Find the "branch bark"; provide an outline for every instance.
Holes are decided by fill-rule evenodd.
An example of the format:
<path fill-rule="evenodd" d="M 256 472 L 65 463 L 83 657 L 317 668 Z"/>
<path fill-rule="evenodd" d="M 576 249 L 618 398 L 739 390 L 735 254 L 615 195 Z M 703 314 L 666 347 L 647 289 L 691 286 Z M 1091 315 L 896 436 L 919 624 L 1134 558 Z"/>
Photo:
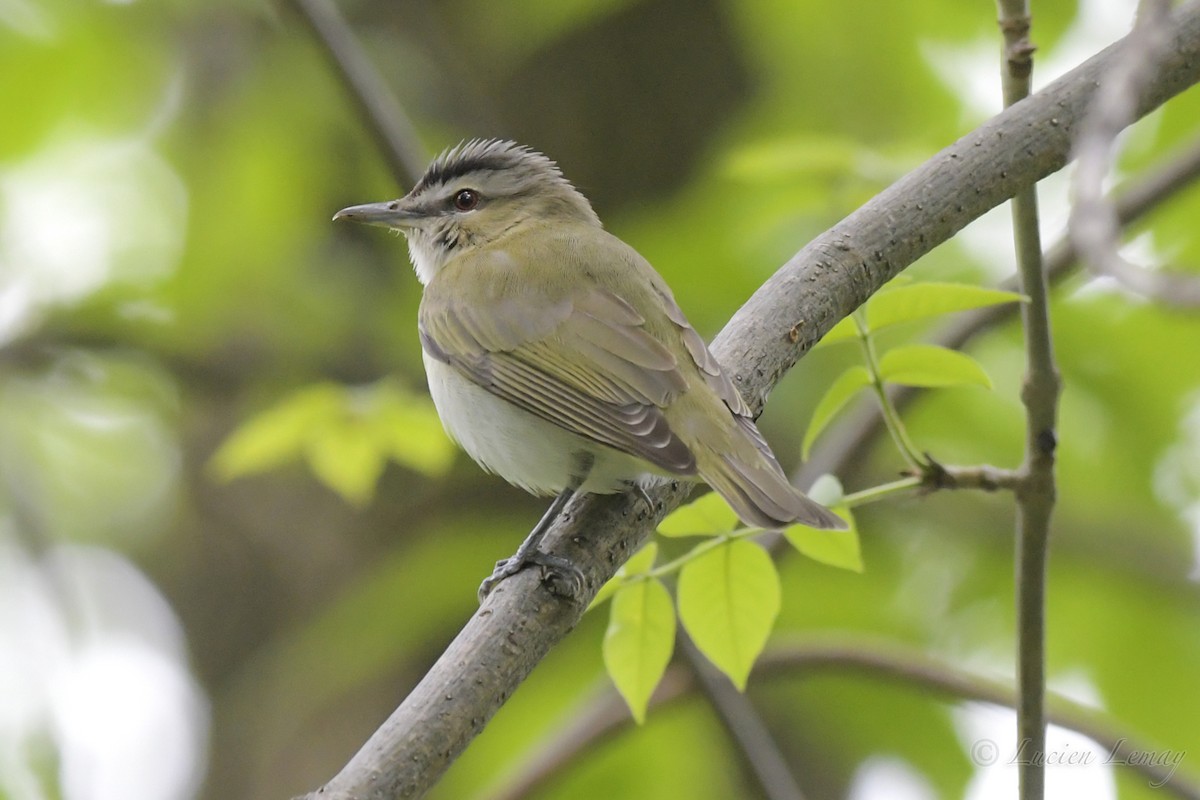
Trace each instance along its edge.
<path fill-rule="evenodd" d="M 774 384 L 828 329 L 899 272 L 980 215 L 1063 166 L 1068 160 L 1073 130 L 1083 116 L 1098 79 L 1123 49 L 1120 41 L 1032 97 L 1012 107 L 948 147 L 801 250 L 749 299 L 713 343 L 713 350 L 754 408 L 760 409 Z M 337 776 L 321 789 L 304 797 L 314 800 L 379 800 L 422 795 L 442 774 L 554 644 L 572 630 L 585 608 L 555 596 L 541 586 L 535 571 L 526 571 L 505 582 L 488 598 L 410 695 Z M 629 496 L 584 496 L 573 499 L 543 544 L 551 553 L 569 558 L 583 570 L 590 597 L 643 541 L 663 514 L 682 502 L 688 487 L 669 483 L 654 492 L 655 512 L 634 514 L 641 501 Z M 1200 79 L 1200 0 L 1193 0 L 1175 10 L 1168 53 L 1158 66 L 1158 77 L 1139 99 L 1136 114 L 1141 117 Z"/>

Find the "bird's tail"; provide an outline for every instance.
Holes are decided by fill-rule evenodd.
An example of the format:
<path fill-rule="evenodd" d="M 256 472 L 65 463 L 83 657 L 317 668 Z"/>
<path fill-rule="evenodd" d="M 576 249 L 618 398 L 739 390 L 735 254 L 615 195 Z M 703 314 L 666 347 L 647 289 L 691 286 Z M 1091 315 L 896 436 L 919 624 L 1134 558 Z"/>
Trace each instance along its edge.
<path fill-rule="evenodd" d="M 847 529 L 846 522 L 825 507 L 809 498 L 790 484 L 778 463 L 763 442 L 762 447 L 734 447 L 726 452 L 709 451 L 698 459 L 700 476 L 727 501 L 744 523 L 766 529 L 778 529 L 797 523 L 820 529 Z M 763 441 L 755 429 L 752 436 L 756 443 Z"/>

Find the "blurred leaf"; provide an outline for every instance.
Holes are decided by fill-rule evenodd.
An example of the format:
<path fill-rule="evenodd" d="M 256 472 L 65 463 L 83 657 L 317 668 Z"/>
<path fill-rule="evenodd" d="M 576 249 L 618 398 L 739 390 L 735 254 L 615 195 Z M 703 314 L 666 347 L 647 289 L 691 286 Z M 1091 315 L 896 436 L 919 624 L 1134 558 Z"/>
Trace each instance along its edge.
<path fill-rule="evenodd" d="M 643 722 L 648 701 L 669 663 L 674 646 L 675 624 L 674 608 L 668 591 L 660 581 L 653 579 L 637 581 L 621 588 L 613 598 L 609 624 L 603 641 L 603 657 L 607 671 L 639 724 Z"/>
<path fill-rule="evenodd" d="M 626 562 L 609 581 L 604 584 L 593 599 L 588 608 L 589 611 L 605 602 L 613 596 L 624 581 L 627 576 L 641 574 L 652 569 L 658 552 L 658 545 L 656 541 L 651 540 L 632 556 Z"/>
<path fill-rule="evenodd" d="M 393 381 L 385 381 L 368 390 L 369 394 L 363 398 L 364 414 L 370 417 L 374 434 L 384 444 L 387 454 L 398 463 L 428 475 L 438 476 L 445 473 L 453 462 L 457 449 L 445 433 L 436 411 L 428 397 L 405 391 Z"/>
<path fill-rule="evenodd" d="M 803 554 L 817 561 L 828 565 L 861 573 L 864 569 L 855 517 L 846 505 L 830 507 L 850 526 L 847 530 L 821 530 L 802 525 L 791 525 L 783 531 L 788 541 Z"/>
<path fill-rule="evenodd" d="M 657 528 L 659 534 L 668 537 L 707 536 L 718 535 L 732 531 L 739 522 L 737 515 L 718 493 L 710 492 L 695 501 L 680 507 L 665 518 Z"/>
<path fill-rule="evenodd" d="M 380 442 L 370 427 L 359 420 L 333 418 L 308 433 L 305 452 L 309 464 L 317 478 L 352 504 L 361 507 L 366 505 L 372 498 L 375 486 L 385 466 L 385 457 L 380 447 Z"/>
<path fill-rule="evenodd" d="M 992 385 L 990 378 L 979 363 L 967 354 L 938 346 L 921 344 L 897 347 L 884 354 L 880 360 L 879 367 L 880 378 L 889 382 L 929 388 L 971 385 L 978 385 L 990 389 Z"/>
<path fill-rule="evenodd" d="M 870 384 L 870 375 L 864 366 L 853 366 L 839 376 L 816 405 L 802 444 L 802 455 L 807 460 L 812 444 L 819 435 L 857 392 Z"/>
<path fill-rule="evenodd" d="M 235 431 L 218 449 L 210 461 L 210 467 L 219 479 L 226 481 L 251 474 L 272 470 L 298 458 L 302 455 L 309 431 L 336 413 L 340 404 L 338 388 L 331 384 L 320 384 L 299 390 L 273 407 L 252 418 Z"/>
<path fill-rule="evenodd" d="M 431 475 L 443 474 L 452 462 L 454 451 L 429 400 L 409 393 L 387 380 L 365 387 L 345 387 L 327 382 L 304 388 L 244 424 L 216 451 L 210 466 L 222 481 L 270 470 L 303 456 L 319 479 L 350 502 L 360 506 L 368 502 L 389 457 L 406 466 Z"/>
<path fill-rule="evenodd" d="M 9 514 L 18 502 L 23 524 L 58 538 L 124 546 L 168 532 L 175 514 L 181 475 L 174 386 L 168 376 L 135 355 L 67 350 L 42 369 L 0 371 L 0 509 Z"/>
<path fill-rule="evenodd" d="M 680 572 L 677 591 L 680 619 L 700 650 L 743 691 L 750 671 L 765 644 L 780 608 L 780 582 L 774 563 L 762 547 L 749 541 L 737 539 L 729 542 L 687 563 Z"/>
<path fill-rule="evenodd" d="M 866 303 L 866 318 L 871 331 L 876 331 L 886 326 L 970 309 L 1021 301 L 1025 299 L 1023 295 L 1013 292 L 967 284 L 936 282 L 922 282 L 881 290 Z"/>

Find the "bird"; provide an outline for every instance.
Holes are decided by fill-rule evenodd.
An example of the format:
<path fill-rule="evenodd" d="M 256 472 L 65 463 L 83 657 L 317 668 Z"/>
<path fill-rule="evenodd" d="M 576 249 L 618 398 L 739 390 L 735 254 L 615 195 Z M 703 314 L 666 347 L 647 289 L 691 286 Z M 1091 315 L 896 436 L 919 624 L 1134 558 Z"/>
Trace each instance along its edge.
<path fill-rule="evenodd" d="M 845 521 L 791 485 L 738 390 L 679 306 L 666 282 L 635 249 L 605 229 L 589 202 L 549 157 L 527 146 L 503 139 L 470 139 L 441 152 L 409 192 L 396 200 L 343 207 L 334 217 L 402 232 L 422 291 L 417 326 L 431 398 L 448 435 L 484 469 L 533 494 L 557 497 L 514 555 L 501 561 L 479 589 L 481 602 L 502 580 L 533 564 L 578 584 L 583 574 L 568 560 L 540 551 L 540 541 L 574 494 L 640 491 L 662 478 L 704 481 L 721 495 L 747 526 L 776 530 L 794 523 L 825 529 L 845 529 Z"/>

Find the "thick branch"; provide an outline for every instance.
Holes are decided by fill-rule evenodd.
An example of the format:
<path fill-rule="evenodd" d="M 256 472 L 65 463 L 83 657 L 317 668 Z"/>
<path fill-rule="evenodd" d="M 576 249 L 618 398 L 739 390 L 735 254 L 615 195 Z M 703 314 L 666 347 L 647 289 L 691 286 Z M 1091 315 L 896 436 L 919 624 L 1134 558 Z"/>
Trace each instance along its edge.
<path fill-rule="evenodd" d="M 1200 177 L 1200 138 L 1165 158 L 1151 170 L 1130 180 L 1112 200 L 1120 226 L 1124 227 L 1141 218 Z M 864 451 L 882 432 L 883 421 L 877 402 L 868 398 L 826 433 L 798 476 L 799 485 L 807 485 L 824 473 L 840 474 L 851 460 Z M 977 336 L 1016 316 L 1020 312 L 1016 303 L 984 308 L 962 314 L 931 337 L 931 342 L 950 349 L 962 349 Z M 1046 249 L 1043 255 L 1043 265 L 1048 281 L 1053 285 L 1070 274 L 1077 263 L 1077 253 L 1069 237 L 1064 237 Z M 915 387 L 893 385 L 888 387 L 890 399 L 896 408 L 903 408 L 923 391 Z M 1001 288 L 1015 291 L 1019 288 L 1015 279 L 1004 283 Z"/>
<path fill-rule="evenodd" d="M 753 406 L 759 409 L 775 383 L 821 335 L 895 275 L 978 216 L 1065 165 L 1072 131 L 1082 116 L 1099 76 L 1120 52 L 1119 42 L 1029 99 L 1009 109 L 931 159 L 809 245 L 779 270 L 737 313 L 712 346 Z M 489 597 L 410 695 L 336 778 L 309 798 L 331 800 L 416 797 L 429 788 L 543 657 L 577 623 L 585 608 L 554 596 L 540 585 L 536 571 L 526 571 L 505 582 Z M 659 504 L 654 515 L 634 516 L 639 500 L 622 496 L 584 496 L 574 500 L 544 541 L 548 551 L 569 558 L 583 570 L 589 592 L 594 593 L 647 536 L 659 518 L 683 499 L 685 486 L 667 485 L 653 493 Z M 1159 78 L 1137 104 L 1142 116 L 1200 79 L 1200 0 L 1194 0 L 1175 12 L 1170 51 L 1159 66 Z"/>

